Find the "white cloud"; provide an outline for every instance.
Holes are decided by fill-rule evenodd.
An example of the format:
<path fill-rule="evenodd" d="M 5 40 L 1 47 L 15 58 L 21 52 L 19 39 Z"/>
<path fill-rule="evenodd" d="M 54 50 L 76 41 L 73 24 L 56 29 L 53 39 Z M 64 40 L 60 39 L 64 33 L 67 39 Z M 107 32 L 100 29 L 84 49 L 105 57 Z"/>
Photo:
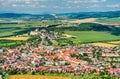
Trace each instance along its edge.
<path fill-rule="evenodd" d="M 95 3 L 102 2 L 106 2 L 108 0 L 69 0 L 66 2 L 71 3 L 77 3 L 75 4 L 80 3 L 89 3 L 87 2 Z"/>
<path fill-rule="evenodd" d="M 99 8 L 99 5 L 95 4 L 88 7 L 89 8 Z"/>
<path fill-rule="evenodd" d="M 17 5 L 16 4 L 12 4 L 12 7 L 16 7 Z"/>
<path fill-rule="evenodd" d="M 120 4 L 110 4 L 112 5 L 107 5 L 108 8 L 120 8 Z"/>

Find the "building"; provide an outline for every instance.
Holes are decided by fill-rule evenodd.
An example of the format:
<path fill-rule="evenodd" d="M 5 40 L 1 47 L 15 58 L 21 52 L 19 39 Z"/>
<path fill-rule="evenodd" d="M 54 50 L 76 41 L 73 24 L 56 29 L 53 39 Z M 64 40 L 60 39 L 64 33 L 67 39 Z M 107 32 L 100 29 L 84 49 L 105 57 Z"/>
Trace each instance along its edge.
<path fill-rule="evenodd" d="M 40 34 L 40 32 L 37 28 L 35 31 L 31 31 L 30 34 L 31 35 L 36 35 Z"/>

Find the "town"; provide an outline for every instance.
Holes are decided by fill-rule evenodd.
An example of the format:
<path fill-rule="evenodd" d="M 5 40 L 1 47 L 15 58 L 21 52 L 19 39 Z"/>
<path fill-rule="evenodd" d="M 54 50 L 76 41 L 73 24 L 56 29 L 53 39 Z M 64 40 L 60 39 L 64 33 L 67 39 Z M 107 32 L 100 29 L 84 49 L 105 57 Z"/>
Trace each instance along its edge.
<path fill-rule="evenodd" d="M 82 75 L 86 73 L 92 73 L 95 75 L 99 75 L 102 73 L 118 76 L 120 76 L 120 53 L 120 46 L 114 47 L 109 47 L 95 46 L 91 44 L 87 43 L 88 44 L 74 45 L 69 45 L 69 44 L 65 46 L 54 46 L 50 44 L 56 42 L 57 35 L 53 34 L 49 32 L 49 33 L 45 30 L 39 31 L 37 28 L 35 31 L 31 31 L 30 34 L 32 37 L 36 37 L 35 39 L 30 42 L 27 42 L 23 45 L 18 46 L 14 48 L 4 48 L 0 49 L 0 69 L 4 70 L 5 71 L 9 74 L 18 74 L 30 72 L 34 74 L 37 72 L 42 73 L 70 73 L 74 75 Z"/>

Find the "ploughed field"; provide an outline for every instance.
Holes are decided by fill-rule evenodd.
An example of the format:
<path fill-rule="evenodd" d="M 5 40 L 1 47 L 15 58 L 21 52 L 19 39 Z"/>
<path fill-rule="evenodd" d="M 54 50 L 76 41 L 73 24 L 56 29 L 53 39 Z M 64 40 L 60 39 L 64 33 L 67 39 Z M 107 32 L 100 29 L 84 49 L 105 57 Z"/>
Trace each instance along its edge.
<path fill-rule="evenodd" d="M 65 77 L 53 76 L 46 76 L 34 75 L 13 75 L 9 77 L 11 78 L 9 79 L 71 79 L 69 77 Z"/>

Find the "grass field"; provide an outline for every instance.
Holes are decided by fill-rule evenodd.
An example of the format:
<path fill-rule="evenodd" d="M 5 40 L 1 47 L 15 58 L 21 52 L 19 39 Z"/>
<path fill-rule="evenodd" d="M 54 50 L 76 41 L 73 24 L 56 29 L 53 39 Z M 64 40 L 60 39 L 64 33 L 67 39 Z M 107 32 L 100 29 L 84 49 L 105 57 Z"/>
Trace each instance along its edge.
<path fill-rule="evenodd" d="M 9 79 L 71 79 L 68 77 L 64 77 L 52 76 L 46 76 L 34 75 L 13 75 L 9 77 L 11 78 Z"/>
<path fill-rule="evenodd" d="M 116 18 L 99 18 L 95 21 L 102 22 L 120 22 L 120 17 Z"/>
<path fill-rule="evenodd" d="M 29 37 L 8 37 L 4 38 L 0 38 L 0 47 L 8 47 L 20 45 L 25 41 L 29 39 Z"/>
<path fill-rule="evenodd" d="M 3 47 L 10 47 L 17 46 L 23 44 L 24 41 L 20 40 L 0 40 L 0 48 Z"/>
<path fill-rule="evenodd" d="M 93 42 L 104 41 L 109 41 L 116 40 L 120 40 L 120 36 L 116 36 L 111 34 L 112 33 L 107 32 L 103 32 L 91 31 L 65 31 L 65 34 L 69 34 L 70 35 L 75 36 L 75 38 L 71 38 L 71 40 L 75 43 L 89 42 Z"/>
<path fill-rule="evenodd" d="M 14 36 L 15 33 L 25 30 L 26 26 L 25 28 L 25 25 L 19 24 L 3 24 L 5 25 L 0 25 L 0 37 Z"/>

